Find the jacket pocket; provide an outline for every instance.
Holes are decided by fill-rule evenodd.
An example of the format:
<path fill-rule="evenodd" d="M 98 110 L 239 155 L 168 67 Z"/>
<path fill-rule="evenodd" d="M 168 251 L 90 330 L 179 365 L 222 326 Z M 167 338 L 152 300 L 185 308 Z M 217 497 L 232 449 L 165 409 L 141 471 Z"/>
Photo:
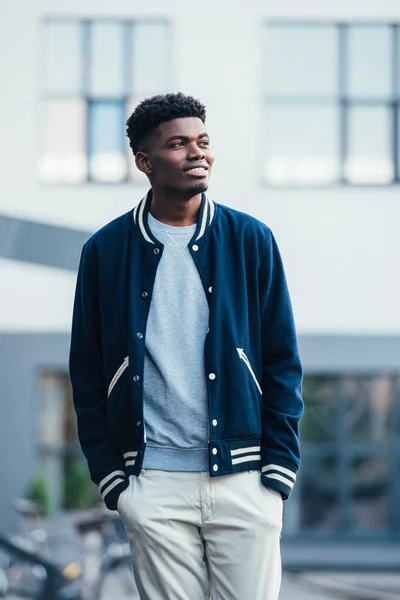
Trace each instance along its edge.
<path fill-rule="evenodd" d="M 114 375 L 109 385 L 107 397 L 109 397 L 113 389 L 120 378 L 129 365 L 129 356 L 125 357 L 123 362 L 118 369 Z"/>
<path fill-rule="evenodd" d="M 250 362 L 243 349 L 241 348 L 236 348 L 237 351 L 240 359 L 243 361 L 250 373 L 261 395 L 262 395 L 262 390 L 260 385 L 253 370 Z"/>

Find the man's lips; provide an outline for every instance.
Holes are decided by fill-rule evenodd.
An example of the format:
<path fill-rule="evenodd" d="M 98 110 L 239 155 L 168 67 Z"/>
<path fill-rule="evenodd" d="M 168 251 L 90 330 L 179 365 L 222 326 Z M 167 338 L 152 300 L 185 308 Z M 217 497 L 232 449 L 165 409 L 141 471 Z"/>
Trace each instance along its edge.
<path fill-rule="evenodd" d="M 198 166 L 196 167 L 191 167 L 187 169 L 184 170 L 185 174 L 192 177 L 207 177 L 208 167 Z"/>

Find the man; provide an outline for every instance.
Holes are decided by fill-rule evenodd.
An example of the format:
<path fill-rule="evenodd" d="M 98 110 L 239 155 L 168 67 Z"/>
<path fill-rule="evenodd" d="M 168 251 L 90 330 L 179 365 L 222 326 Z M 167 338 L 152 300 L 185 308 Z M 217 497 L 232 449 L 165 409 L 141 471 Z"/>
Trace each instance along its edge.
<path fill-rule="evenodd" d="M 214 160 L 205 123 L 205 107 L 195 99 L 178 93 L 143 100 L 128 120 L 127 133 L 137 166 L 148 178 L 152 189 L 135 208 L 95 233 L 83 248 L 77 283 L 71 342 L 70 369 L 80 441 L 94 482 L 98 485 L 107 507 L 118 510 L 128 533 L 136 582 L 142 600 L 203 600 L 208 597 L 221 600 L 276 600 L 279 594 L 281 571 L 279 540 L 282 526 L 282 501 L 290 496 L 299 463 L 298 424 L 302 414 L 301 370 L 291 306 L 278 248 L 268 227 L 249 216 L 213 202 L 205 194 Z M 240 150 L 232 150 L 232 171 L 240 167 Z"/>

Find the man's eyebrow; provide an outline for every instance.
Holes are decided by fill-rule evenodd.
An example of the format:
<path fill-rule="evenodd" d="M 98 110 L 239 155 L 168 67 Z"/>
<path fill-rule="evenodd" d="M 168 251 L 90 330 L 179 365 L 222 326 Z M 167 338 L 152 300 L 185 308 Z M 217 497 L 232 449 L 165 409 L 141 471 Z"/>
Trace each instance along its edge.
<path fill-rule="evenodd" d="M 182 140 L 186 141 L 189 139 L 188 136 L 180 135 L 172 135 L 174 136 L 170 136 L 167 140 L 166 143 L 168 143 L 175 140 Z"/>
<path fill-rule="evenodd" d="M 180 135 L 173 135 L 168 138 L 166 142 L 167 144 L 171 142 L 172 141 L 177 140 L 188 141 L 189 139 L 189 137 L 188 136 Z M 209 137 L 208 133 L 204 132 L 198 136 L 198 140 L 199 139 L 206 137 L 208 138 Z"/>

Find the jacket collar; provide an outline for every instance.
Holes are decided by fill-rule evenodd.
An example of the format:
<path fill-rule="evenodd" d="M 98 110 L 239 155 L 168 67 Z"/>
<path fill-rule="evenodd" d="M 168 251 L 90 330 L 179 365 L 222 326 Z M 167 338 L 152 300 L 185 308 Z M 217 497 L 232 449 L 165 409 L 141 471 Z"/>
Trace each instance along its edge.
<path fill-rule="evenodd" d="M 152 234 L 148 224 L 148 217 L 152 196 L 152 189 L 147 194 L 134 209 L 133 218 L 138 231 L 145 241 L 152 244 L 158 243 Z M 202 238 L 210 226 L 213 220 L 215 211 L 215 203 L 203 193 L 199 212 L 196 230 L 192 239 L 192 241 L 197 241 Z"/>

